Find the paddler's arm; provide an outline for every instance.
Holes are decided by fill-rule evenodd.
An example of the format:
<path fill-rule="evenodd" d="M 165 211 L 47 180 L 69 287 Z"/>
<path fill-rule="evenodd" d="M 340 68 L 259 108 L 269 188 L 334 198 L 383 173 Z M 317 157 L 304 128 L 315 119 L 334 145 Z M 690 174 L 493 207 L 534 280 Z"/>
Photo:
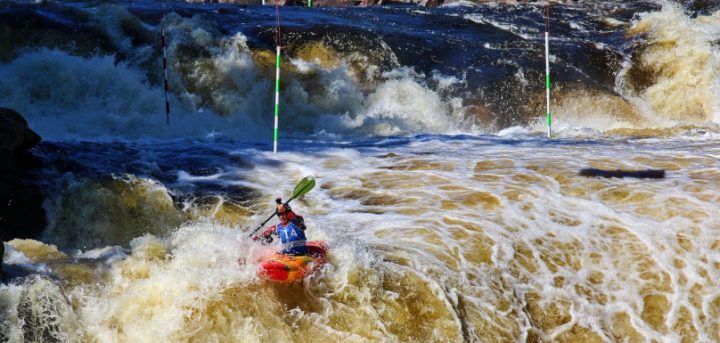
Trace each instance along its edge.
<path fill-rule="evenodd" d="M 290 213 L 293 213 L 293 216 L 290 221 L 296 225 L 300 230 L 304 231 L 306 230 L 306 226 L 304 222 L 304 218 L 303 217 L 298 215 L 293 212 Z"/>
<path fill-rule="evenodd" d="M 253 238 L 254 242 L 262 239 L 262 242 L 266 244 L 272 242 L 273 240 L 273 234 L 275 234 L 276 229 L 276 225 L 273 225 L 267 229 L 261 233 L 261 234 L 254 237 Z"/>

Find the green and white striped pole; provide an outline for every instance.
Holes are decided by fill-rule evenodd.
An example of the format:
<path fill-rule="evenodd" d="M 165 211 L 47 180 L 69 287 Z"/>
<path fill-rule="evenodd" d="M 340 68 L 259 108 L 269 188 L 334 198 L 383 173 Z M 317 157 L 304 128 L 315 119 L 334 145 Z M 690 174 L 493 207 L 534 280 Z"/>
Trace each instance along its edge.
<path fill-rule="evenodd" d="M 312 7 L 312 0 L 308 0 L 307 7 L 310 8 Z"/>
<path fill-rule="evenodd" d="M 547 132 L 547 137 L 550 138 L 552 133 L 551 128 L 551 121 L 550 98 L 550 85 L 551 87 L 550 78 L 549 50 L 549 23 L 550 7 L 550 3 L 548 0 L 547 11 L 546 23 L 545 40 L 545 55 L 546 77 L 546 106 Z"/>
<path fill-rule="evenodd" d="M 276 48 L 276 76 L 275 99 L 274 124 L 274 141 L 273 152 L 277 155 L 278 131 L 279 109 L 279 101 L 280 79 L 280 55 L 281 47 L 278 45 Z"/>
<path fill-rule="evenodd" d="M 549 34 L 547 31 L 545 34 L 545 51 L 546 73 L 546 108 L 547 126 L 548 128 L 547 135 L 549 139 L 551 136 L 551 121 L 550 98 L 550 78 L 549 55 Z"/>

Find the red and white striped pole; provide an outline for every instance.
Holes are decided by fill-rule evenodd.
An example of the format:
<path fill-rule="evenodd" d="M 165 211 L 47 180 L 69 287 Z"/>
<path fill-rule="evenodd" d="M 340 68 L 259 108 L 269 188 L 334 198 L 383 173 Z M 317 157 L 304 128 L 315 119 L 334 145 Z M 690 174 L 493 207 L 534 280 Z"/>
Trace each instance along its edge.
<path fill-rule="evenodd" d="M 165 103 L 166 113 L 166 122 L 169 126 L 169 121 L 170 107 L 168 97 L 169 86 L 168 85 L 167 57 L 166 50 L 166 41 L 164 27 L 162 30 L 162 40 L 163 58 L 164 80 Z"/>

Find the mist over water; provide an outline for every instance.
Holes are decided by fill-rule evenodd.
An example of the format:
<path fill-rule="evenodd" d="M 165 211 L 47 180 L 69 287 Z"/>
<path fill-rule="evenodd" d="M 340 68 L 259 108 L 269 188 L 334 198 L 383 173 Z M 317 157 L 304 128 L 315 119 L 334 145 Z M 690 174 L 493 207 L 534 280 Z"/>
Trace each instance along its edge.
<path fill-rule="evenodd" d="M 12 277 L 0 284 L 0 342 L 308 341 L 493 342 L 720 342 L 720 225 L 720 128 L 718 44 L 719 12 L 697 11 L 669 2 L 598 2 L 554 4 L 551 25 L 553 139 L 545 139 L 544 4 L 448 4 L 435 8 L 404 6 L 356 8 L 280 8 L 283 30 L 279 154 L 272 154 L 274 83 L 274 7 L 142 2 L 102 4 L 80 2 L 10 3 L 0 9 L 0 31 L 6 39 L 0 46 L 0 106 L 17 109 L 45 140 L 32 151 L 45 163 L 36 180 L 45 190 L 46 227 L 38 238 L 4 241 L 3 270 Z M 247 234 L 272 212 L 275 196 L 286 198 L 299 180 L 313 174 L 318 186 L 292 205 L 306 219 L 308 240 L 325 240 L 331 247 L 325 267 L 296 285 L 275 285 L 257 278 L 258 259 L 280 247 L 253 242 Z M 577 170 L 588 167 L 610 170 L 664 169 L 668 177 L 662 180 L 585 178 Z M 171 113 L 170 125 L 165 123 L 159 31 L 167 32 Z"/>

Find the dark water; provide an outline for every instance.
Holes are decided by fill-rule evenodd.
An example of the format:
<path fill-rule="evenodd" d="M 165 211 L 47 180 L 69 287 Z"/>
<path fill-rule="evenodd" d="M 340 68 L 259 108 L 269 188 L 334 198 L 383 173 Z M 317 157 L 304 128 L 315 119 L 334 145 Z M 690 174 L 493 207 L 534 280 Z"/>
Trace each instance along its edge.
<path fill-rule="evenodd" d="M 82 2 L 63 3 L 51 2 L 41 5 L 6 4 L 0 18 L 7 40 L 0 50 L 3 61 L 5 105 L 19 109 L 45 137 L 201 137 L 210 133 L 257 139 L 272 126 L 275 30 L 274 8 L 266 7 L 176 3 L 128 2 L 99 4 Z M 450 5 L 434 8 L 407 6 L 356 8 L 323 8 L 283 7 L 280 13 L 284 63 L 281 98 L 281 135 L 290 135 L 322 132 L 355 136 L 432 133 L 495 132 L 509 126 L 538 124 L 544 113 L 544 39 L 546 7 L 541 3 L 520 5 Z M 586 2 L 551 7 L 550 22 L 553 111 L 560 126 L 589 127 L 603 131 L 616 127 L 653 128 L 685 123 L 705 123 L 713 121 L 715 110 L 708 106 L 713 86 L 707 82 L 695 82 L 702 99 L 665 101 L 651 91 L 665 82 L 682 83 L 680 79 L 663 80 L 673 66 L 647 56 L 652 53 L 677 54 L 671 46 L 653 45 L 664 34 L 653 29 L 629 30 L 646 13 L 660 10 L 662 3 L 642 2 Z M 162 126 L 163 108 L 160 31 L 164 27 L 168 35 L 173 126 Z M 702 54 L 713 53 L 712 26 L 697 26 L 691 46 Z M 670 32 L 692 19 L 671 3 L 663 18 L 677 27 L 659 27 Z"/>

